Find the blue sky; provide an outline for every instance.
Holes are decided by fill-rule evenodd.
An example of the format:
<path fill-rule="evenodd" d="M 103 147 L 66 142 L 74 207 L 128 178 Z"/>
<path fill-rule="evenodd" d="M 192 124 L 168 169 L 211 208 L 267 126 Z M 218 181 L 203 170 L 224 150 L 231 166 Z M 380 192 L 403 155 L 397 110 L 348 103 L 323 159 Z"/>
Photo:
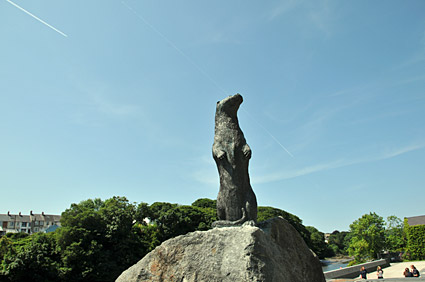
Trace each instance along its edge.
<path fill-rule="evenodd" d="M 158 201 L 188 204 L 199 198 L 215 198 L 218 192 L 218 174 L 211 154 L 214 132 L 215 103 L 231 94 L 240 93 L 245 97 L 239 113 L 239 122 L 253 153 L 250 165 L 251 183 L 260 205 L 281 208 L 300 217 L 306 225 L 313 225 L 321 231 L 348 230 L 349 224 L 366 213 L 375 212 L 384 217 L 395 215 L 401 218 L 425 214 L 423 201 L 425 197 L 425 1 L 395 1 L 148 1 L 142 0 L 106 1 L 0 0 L 0 163 L 1 213 L 35 212 L 60 213 L 73 203 L 96 197 L 106 199 L 115 195 L 126 196 L 130 201 L 152 203 Z"/>

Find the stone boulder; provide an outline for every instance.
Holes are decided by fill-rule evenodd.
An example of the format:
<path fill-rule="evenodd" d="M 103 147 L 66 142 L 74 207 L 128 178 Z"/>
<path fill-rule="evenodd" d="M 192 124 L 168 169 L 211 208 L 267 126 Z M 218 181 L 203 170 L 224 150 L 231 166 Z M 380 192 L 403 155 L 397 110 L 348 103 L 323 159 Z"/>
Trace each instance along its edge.
<path fill-rule="evenodd" d="M 276 218 L 260 223 L 257 227 L 246 224 L 242 226 L 217 228 L 207 231 L 198 231 L 167 240 L 137 263 L 125 271 L 118 277 L 117 282 L 164 281 L 192 282 L 196 281 L 221 282 L 253 281 L 288 282 L 325 282 L 325 280 L 319 260 L 307 246 L 297 231 L 284 218 Z"/>

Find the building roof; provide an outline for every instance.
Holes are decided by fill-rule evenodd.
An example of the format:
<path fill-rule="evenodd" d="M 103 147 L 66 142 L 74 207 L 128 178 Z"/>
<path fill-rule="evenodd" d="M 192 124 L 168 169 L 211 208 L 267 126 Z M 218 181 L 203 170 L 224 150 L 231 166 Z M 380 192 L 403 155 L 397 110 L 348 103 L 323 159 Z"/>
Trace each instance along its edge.
<path fill-rule="evenodd" d="M 4 221 L 9 222 L 9 221 L 18 222 L 23 222 L 40 221 L 59 222 L 61 218 L 61 216 L 60 215 L 40 214 L 24 215 L 16 214 L 0 214 L 0 221 Z"/>
<path fill-rule="evenodd" d="M 421 225 L 425 225 L 425 215 L 423 215 L 421 216 L 407 217 L 408 223 L 410 226 Z"/>
<path fill-rule="evenodd" d="M 30 222 L 31 220 L 29 215 L 25 215 L 11 214 L 0 214 L 0 221 L 7 222 L 12 222 L 10 221 L 17 222 Z"/>

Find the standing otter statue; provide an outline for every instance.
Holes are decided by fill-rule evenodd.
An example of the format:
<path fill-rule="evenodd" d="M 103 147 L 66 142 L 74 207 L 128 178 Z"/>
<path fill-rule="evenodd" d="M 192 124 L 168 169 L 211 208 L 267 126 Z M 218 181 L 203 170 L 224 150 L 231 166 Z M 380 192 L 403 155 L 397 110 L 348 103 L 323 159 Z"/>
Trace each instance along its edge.
<path fill-rule="evenodd" d="M 314 254 L 308 247 L 298 231 L 284 219 L 280 217 L 273 218 L 259 223 L 257 227 L 253 227 L 257 218 L 257 204 L 255 195 L 251 187 L 248 172 L 248 165 L 251 155 L 251 151 L 238 124 L 237 112 L 243 100 L 241 95 L 237 94 L 218 102 L 215 119 L 215 134 L 212 152 L 217 165 L 220 178 L 220 188 L 217 199 L 217 209 L 218 221 L 213 223 L 213 227 L 240 226 L 235 228 L 215 228 L 211 230 L 192 232 L 167 240 L 148 254 L 136 264 L 124 271 L 115 282 L 182 281 L 192 282 L 205 281 L 238 282 L 252 282 L 256 281 L 269 282 L 326 282 L 319 259 Z"/>
<path fill-rule="evenodd" d="M 213 227 L 232 226 L 241 225 L 249 220 L 254 225 L 257 218 L 257 204 L 256 197 L 251 187 L 248 171 L 249 160 L 251 157 L 251 150 L 246 141 L 243 133 L 239 126 L 237 115 L 238 108 L 243 101 L 241 94 L 236 94 L 217 102 L 215 118 L 215 133 L 212 153 L 218 169 L 220 180 L 220 188 L 217 199 L 217 215 L 219 220 L 213 223 Z"/>

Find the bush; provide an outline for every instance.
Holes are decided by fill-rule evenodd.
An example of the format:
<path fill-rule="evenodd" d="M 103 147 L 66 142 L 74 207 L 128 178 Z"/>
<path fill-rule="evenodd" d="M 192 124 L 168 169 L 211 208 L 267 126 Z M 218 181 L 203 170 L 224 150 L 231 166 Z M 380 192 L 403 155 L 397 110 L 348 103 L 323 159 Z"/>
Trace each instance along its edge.
<path fill-rule="evenodd" d="M 425 225 L 408 226 L 407 222 L 407 218 L 405 221 L 405 230 L 407 241 L 407 246 L 406 251 L 408 255 L 408 259 L 413 260 L 421 260 L 425 259 Z"/>

